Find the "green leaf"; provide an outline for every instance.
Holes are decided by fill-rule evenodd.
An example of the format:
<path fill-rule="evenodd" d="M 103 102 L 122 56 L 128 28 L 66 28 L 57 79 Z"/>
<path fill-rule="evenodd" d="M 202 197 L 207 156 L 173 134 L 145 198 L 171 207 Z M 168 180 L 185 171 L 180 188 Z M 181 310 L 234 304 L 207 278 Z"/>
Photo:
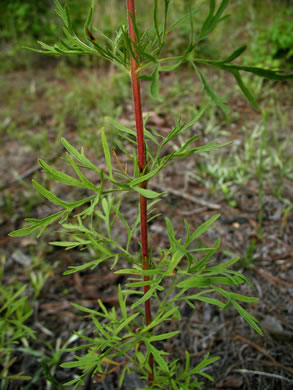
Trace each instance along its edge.
<path fill-rule="evenodd" d="M 213 289 L 202 291 L 196 294 L 193 294 L 189 296 L 185 296 L 179 299 L 182 300 L 197 300 L 220 307 L 222 310 L 225 306 L 226 305 L 222 302 L 215 298 L 204 296 L 201 294 L 205 294 L 207 293 L 212 292 L 216 289 L 215 288 L 213 285 Z"/>
<path fill-rule="evenodd" d="M 202 276 L 195 275 L 193 276 L 188 278 L 178 284 L 176 287 L 189 289 L 190 288 L 202 288 L 211 286 L 214 284 L 220 284 L 232 286 L 238 285 L 244 283 L 244 279 L 238 276 L 232 277 L 226 277 L 220 276 L 216 277 Z"/>
<path fill-rule="evenodd" d="M 50 246 L 51 245 L 62 247 L 65 247 L 67 250 L 72 249 L 78 246 L 81 246 L 90 244 L 90 241 L 86 241 L 82 240 L 83 241 L 76 241 L 78 242 L 70 241 L 57 241 L 49 242 Z"/>
<path fill-rule="evenodd" d="M 135 187 L 130 187 L 134 190 L 146 198 L 151 199 L 157 198 L 165 194 L 166 193 L 158 193 L 154 191 L 146 189 L 144 189 L 140 187 L 134 186 Z"/>
<path fill-rule="evenodd" d="M 161 43 L 161 38 L 159 30 L 158 15 L 158 0 L 154 0 L 154 12 L 153 17 L 154 21 L 154 25 L 157 37 L 157 39 L 160 46 Z"/>
<path fill-rule="evenodd" d="M 117 336 L 121 330 L 122 330 L 128 326 L 128 324 L 132 322 L 140 313 L 134 313 L 133 315 L 129 316 L 118 326 L 115 329 L 113 333 L 114 336 Z"/>
<path fill-rule="evenodd" d="M 173 253 L 167 269 L 167 273 L 171 273 L 178 265 L 179 263 L 185 255 L 189 255 L 188 254 L 184 247 L 177 242 L 176 241 L 176 245 L 177 249 Z"/>
<path fill-rule="evenodd" d="M 135 268 L 126 268 L 128 269 L 124 268 L 126 269 L 121 269 L 114 272 L 116 274 L 122 274 L 137 275 L 141 275 L 142 270 Z"/>
<path fill-rule="evenodd" d="M 148 325 L 143 329 L 142 333 L 145 333 L 156 327 L 162 323 L 164 323 L 167 321 L 171 321 L 175 313 L 177 314 L 178 312 L 178 307 L 175 306 L 166 312 L 165 311 L 157 314 L 155 319 Z"/>
<path fill-rule="evenodd" d="M 161 355 L 163 353 L 157 349 L 151 344 L 146 340 L 147 349 L 151 352 L 154 358 L 154 359 L 162 370 L 163 371 L 168 373 L 169 372 L 169 368 L 168 365 Z"/>
<path fill-rule="evenodd" d="M 190 16 L 194 16 L 198 11 L 204 3 L 203 1 L 201 4 L 187 13 L 182 17 L 177 20 L 166 30 L 166 33 L 168 33 L 175 29 L 177 26 L 185 22 L 185 21 L 189 21 L 190 17 Z"/>
<path fill-rule="evenodd" d="M 245 66 L 230 64 L 226 64 L 228 65 L 223 65 L 223 69 L 230 71 L 233 70 L 242 71 L 240 70 L 255 74 L 264 78 L 281 81 L 282 80 L 293 79 L 293 73 L 285 73 L 281 71 L 277 71 L 258 67 Z"/>
<path fill-rule="evenodd" d="M 13 295 L 8 298 L 8 301 L 6 298 L 6 302 L 0 307 L 0 312 L 3 312 L 7 307 L 12 306 L 12 305 L 18 296 L 22 294 L 26 288 L 26 285 L 24 285 L 20 287 Z M 26 297 L 22 297 L 25 299 L 26 299 Z"/>
<path fill-rule="evenodd" d="M 33 185 L 39 193 L 53 203 L 54 203 L 62 207 L 67 208 L 68 206 L 66 202 L 62 201 L 58 198 L 51 192 L 49 191 L 35 180 L 33 178 L 32 183 Z"/>
<path fill-rule="evenodd" d="M 69 209 L 73 209 L 79 207 L 84 204 L 87 203 L 91 202 L 91 201 L 96 199 L 96 195 L 93 195 L 87 198 L 83 199 L 82 199 L 79 201 L 74 202 L 70 203 L 66 203 Z"/>
<path fill-rule="evenodd" d="M 138 26 L 136 22 L 136 18 L 134 17 L 130 11 L 128 11 L 128 16 L 130 17 L 133 27 L 135 33 L 136 41 L 139 42 L 141 41 L 140 34 Z"/>
<path fill-rule="evenodd" d="M 278 81 L 292 79 L 293 77 L 293 73 L 285 73 L 281 71 L 277 70 L 265 69 L 265 68 L 250 66 L 245 66 L 234 64 L 228 64 L 223 62 L 222 60 L 218 61 L 211 60 L 199 58 L 192 59 L 196 62 L 210 65 L 215 66 L 223 70 L 233 73 L 233 71 L 243 71 L 254 74 L 261 77 L 269 79 Z"/>
<path fill-rule="evenodd" d="M 139 74 L 139 79 L 146 81 L 150 81 L 152 80 L 152 76 L 148 74 Z"/>
<path fill-rule="evenodd" d="M 177 334 L 181 332 L 179 331 L 173 331 L 171 332 L 165 333 L 153 336 L 150 337 L 149 340 L 151 342 L 162 340 L 168 339 L 173 337 L 177 335 Z"/>
<path fill-rule="evenodd" d="M 175 234 L 173 226 L 171 221 L 167 216 L 165 219 L 166 222 L 168 235 L 170 244 L 171 244 L 172 248 L 175 248 L 177 243 L 175 236 Z"/>
<path fill-rule="evenodd" d="M 250 91 L 245 85 L 241 77 L 239 72 L 236 70 L 231 70 L 231 72 L 235 78 L 240 88 L 248 100 L 251 105 L 258 111 L 259 111 L 259 108 L 257 103 L 254 97 Z"/>
<path fill-rule="evenodd" d="M 73 307 L 74 307 L 79 310 L 88 314 L 90 314 L 96 316 L 101 316 L 101 313 L 92 309 L 86 307 L 75 303 L 71 303 Z"/>
<path fill-rule="evenodd" d="M 88 374 L 87 372 L 81 376 L 79 376 L 79 377 L 69 381 L 68 380 L 65 384 L 64 382 L 64 386 L 70 386 L 76 383 L 77 383 L 76 386 L 74 386 L 73 390 L 76 390 L 78 385 L 80 384 L 81 385 L 85 385 L 85 383 L 82 379 L 83 376 L 84 378 L 89 375 Z M 63 363 L 59 365 L 62 367 L 65 367 L 63 366 L 67 363 Z"/>
<path fill-rule="evenodd" d="M 144 135 L 146 139 L 149 139 L 157 145 L 159 146 L 159 143 L 152 133 L 152 132 L 157 136 L 161 137 L 160 136 L 154 129 L 151 129 L 151 133 L 149 130 L 145 128 L 145 125 L 144 127 Z M 156 133 L 158 134 L 155 134 Z"/>
<path fill-rule="evenodd" d="M 237 58 L 245 51 L 247 47 L 246 45 L 242 45 L 242 46 L 235 50 L 231 55 L 224 59 L 224 60 L 218 62 L 227 63 L 232 62 L 233 60 Z"/>
<path fill-rule="evenodd" d="M 257 324 L 257 320 L 234 300 L 232 300 L 232 303 L 235 308 L 238 312 L 249 324 L 256 332 L 262 336 L 263 334 L 263 333 L 261 329 Z"/>
<path fill-rule="evenodd" d="M 85 269 L 90 267 L 92 271 L 92 269 L 93 269 L 101 263 L 109 258 L 110 257 L 100 257 L 100 258 L 89 262 L 78 266 L 69 266 L 69 270 L 65 271 L 64 274 L 64 275 L 68 275 L 77 272 L 79 272 Z M 50 244 L 55 244 L 55 242 L 50 242 Z"/>
<path fill-rule="evenodd" d="M 176 64 L 165 65 L 161 65 L 160 67 L 160 71 L 166 72 L 170 72 L 176 69 L 184 62 L 184 58 L 182 58 L 182 60 L 175 63 Z"/>
<path fill-rule="evenodd" d="M 220 357 L 217 357 L 209 358 L 209 354 L 207 354 L 203 360 L 202 362 L 201 362 L 187 374 L 189 375 L 193 375 L 197 373 L 201 375 L 205 374 L 202 371 L 202 370 L 216 361 L 220 359 Z M 212 381 L 212 379 L 210 376 L 209 379 L 211 378 Z"/>
<path fill-rule="evenodd" d="M 92 0 L 91 3 L 86 21 L 84 25 L 84 29 L 85 37 L 88 38 L 88 36 L 86 32 L 87 28 L 90 28 L 92 23 L 94 11 L 94 0 Z"/>
<path fill-rule="evenodd" d="M 228 291 L 225 290 L 219 287 L 214 287 L 214 290 L 218 292 L 220 294 L 224 296 L 228 299 L 230 300 L 232 299 L 237 300 L 242 302 L 253 303 L 258 302 L 259 300 L 259 298 L 255 297 L 249 297 L 239 294 Z"/>
<path fill-rule="evenodd" d="M 220 217 L 220 214 L 216 214 L 210 218 L 205 222 L 198 227 L 192 234 L 190 237 L 191 238 L 186 239 L 185 244 L 184 242 L 184 246 L 186 249 L 189 244 L 196 239 L 208 230 L 212 228 L 212 224 Z"/>
<path fill-rule="evenodd" d="M 133 43 L 133 45 L 135 48 L 137 52 L 142 58 L 154 63 L 157 63 L 157 59 L 145 50 L 142 47 L 142 46 L 136 43 Z"/>
<path fill-rule="evenodd" d="M 45 218 L 38 220 L 39 219 L 34 219 L 35 223 L 34 225 L 19 229 L 9 233 L 9 236 L 14 237 L 20 237 L 25 236 L 32 233 L 34 231 L 40 229 L 45 228 L 50 224 L 51 224 L 61 217 L 65 214 L 64 210 L 57 213 L 51 215 Z M 30 219 L 25 219 L 28 220 Z"/>
<path fill-rule="evenodd" d="M 196 41 L 196 43 L 200 42 L 203 39 L 212 31 L 213 31 L 217 24 L 223 20 L 228 16 L 222 17 L 221 17 L 229 2 L 229 0 L 222 0 L 222 1 L 216 13 L 214 15 L 215 7 L 216 3 L 215 0 L 210 0 L 210 6 L 209 13 L 206 19 L 203 24 L 201 31 Z"/>
<path fill-rule="evenodd" d="M 149 299 L 150 299 L 156 289 L 156 286 L 153 286 L 139 299 L 132 304 L 131 309 L 133 309 L 142 304 Z"/>
<path fill-rule="evenodd" d="M 125 133 L 134 137 L 136 141 L 136 131 L 133 130 L 123 125 L 112 118 L 108 117 L 105 119 L 112 124 L 115 128 L 123 133 Z M 156 143 L 156 141 L 151 133 L 146 129 L 145 130 L 145 138 L 151 140 Z M 130 140 L 130 142 L 133 142 L 133 140 Z"/>
<path fill-rule="evenodd" d="M 76 187 L 85 188 L 89 188 L 83 183 L 82 183 L 78 180 L 51 167 L 44 161 L 40 159 L 39 158 L 39 163 L 43 169 L 45 173 L 49 174 L 52 178 L 58 182 L 71 186 Z"/>
<path fill-rule="evenodd" d="M 226 146 L 231 144 L 231 142 L 229 142 L 222 144 L 216 144 L 214 140 L 209 143 L 195 148 L 189 149 L 186 151 L 181 152 L 179 149 L 179 151 L 174 153 L 173 156 L 176 157 L 180 157 L 178 158 L 184 157 L 197 153 L 202 153 L 212 151 Z"/>
<path fill-rule="evenodd" d="M 97 248 L 100 252 L 105 254 L 106 255 L 110 258 L 112 258 L 114 257 L 114 253 L 113 253 L 104 246 L 99 243 L 98 241 L 94 240 L 92 236 L 89 234 L 87 234 L 87 236 L 91 242 L 93 246 Z"/>
<path fill-rule="evenodd" d="M 113 178 L 112 173 L 112 169 L 111 156 L 107 140 L 104 130 L 103 128 L 101 131 L 101 136 L 102 144 L 106 161 L 107 166 L 109 174 L 111 179 Z"/>
<path fill-rule="evenodd" d="M 53 46 L 48 45 L 45 43 L 41 41 L 38 41 L 38 44 L 47 51 L 51 53 L 54 53 L 55 51 Z M 43 52 L 42 50 L 41 52 Z"/>
<path fill-rule="evenodd" d="M 121 26 L 121 31 L 125 47 L 125 48 L 129 54 L 134 60 L 137 64 L 138 63 L 138 59 L 133 50 L 134 44 L 135 43 L 131 40 L 129 35 L 127 31 L 126 31 L 124 26 Z"/>
<path fill-rule="evenodd" d="M 9 234 L 10 237 L 20 237 L 25 236 L 30 234 L 36 230 L 40 228 L 40 225 L 38 224 L 37 224 L 27 227 L 16 230 L 10 233 Z"/>
<path fill-rule="evenodd" d="M 210 261 L 211 258 L 216 252 L 219 247 L 220 241 L 220 239 L 218 239 L 215 244 L 215 246 L 209 249 L 206 254 L 202 259 L 189 269 L 189 273 L 194 273 L 198 271 L 206 268 L 206 264 Z M 239 257 L 225 263 L 214 266 L 208 268 L 208 274 L 210 275 L 225 274 L 228 272 L 236 275 L 245 278 L 242 274 L 239 273 L 239 275 L 234 271 L 227 270 L 227 266 L 228 267 L 233 264 L 237 261 L 239 260 Z"/>
<path fill-rule="evenodd" d="M 188 122 L 181 126 L 176 126 L 168 135 L 163 141 L 160 147 L 162 148 L 172 139 L 180 134 L 184 131 L 192 127 L 201 117 L 206 110 L 208 106 L 204 106 L 194 117 L 190 122 Z"/>
<path fill-rule="evenodd" d="M 81 153 L 76 150 L 65 138 L 61 138 L 61 141 L 64 146 L 71 155 L 73 156 L 81 163 L 87 168 L 92 170 L 98 173 L 100 173 L 100 170 L 85 157 L 83 151 L 83 149 Z"/>
<path fill-rule="evenodd" d="M 192 64 L 196 71 L 202 83 L 204 89 L 207 94 L 214 103 L 218 106 L 225 112 L 227 112 L 228 108 L 223 102 L 223 98 L 217 95 L 212 89 L 203 75 L 200 71 L 198 67 L 196 66 L 194 62 L 192 62 Z"/>
<path fill-rule="evenodd" d="M 119 304 L 123 318 L 126 319 L 127 317 L 126 300 L 126 296 L 124 300 L 121 287 L 120 283 L 118 286 L 118 292 L 117 297 L 118 295 Z"/>
<path fill-rule="evenodd" d="M 150 87 L 150 93 L 151 97 L 160 102 L 164 101 L 163 100 L 160 96 L 159 92 L 159 88 L 158 84 L 159 80 L 159 72 L 160 66 L 161 65 L 157 64 L 152 74 L 152 77 Z"/>
<path fill-rule="evenodd" d="M 125 377 L 127 371 L 129 374 L 129 368 L 127 363 L 122 370 L 121 375 L 120 373 L 119 383 L 119 387 L 121 388 L 123 384 Z"/>
<path fill-rule="evenodd" d="M 207 30 L 207 29 L 214 17 L 215 4 L 215 0 L 210 0 L 209 3 L 209 13 L 206 19 L 203 24 L 201 31 L 201 35 L 204 35 Z"/>
<path fill-rule="evenodd" d="M 221 273 L 225 272 L 227 268 L 234 264 L 238 261 L 239 261 L 240 257 L 236 257 L 236 258 L 230 260 L 215 266 L 209 267 L 209 271 L 218 272 L 216 273 Z M 219 247 L 220 239 L 218 239 L 216 243 L 215 249 L 217 249 Z M 215 252 L 216 251 L 213 251 L 213 255 Z"/>
<path fill-rule="evenodd" d="M 126 286 L 127 287 L 132 288 L 148 286 L 153 285 L 157 282 L 156 281 L 150 280 L 146 281 L 132 282 L 127 283 Z"/>
<path fill-rule="evenodd" d="M 164 164 L 159 164 L 156 168 L 146 174 L 139 177 L 131 180 L 128 184 L 132 187 L 132 186 L 136 186 L 141 183 L 145 181 L 147 181 L 157 174 L 163 167 L 164 169 Z"/>
<path fill-rule="evenodd" d="M 92 200 L 91 205 L 86 209 L 79 214 L 81 216 L 91 216 L 96 208 L 100 200 L 101 196 L 103 192 L 104 179 L 104 175 L 102 171 L 101 173 L 101 181 L 100 186 L 98 190 L 98 194 L 93 196 L 91 200 Z"/>

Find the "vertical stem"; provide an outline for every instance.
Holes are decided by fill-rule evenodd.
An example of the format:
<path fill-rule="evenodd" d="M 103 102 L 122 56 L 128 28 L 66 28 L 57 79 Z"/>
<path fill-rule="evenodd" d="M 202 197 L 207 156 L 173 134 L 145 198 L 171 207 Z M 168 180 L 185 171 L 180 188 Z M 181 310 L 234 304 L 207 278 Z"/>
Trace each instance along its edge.
<path fill-rule="evenodd" d="M 139 170 L 142 175 L 146 167 L 145 146 L 141 102 L 140 85 L 138 77 L 138 71 L 137 58 L 138 58 L 135 47 L 131 47 L 136 58 L 131 57 L 131 74 L 133 98 L 133 102 L 135 111 L 136 129 L 137 134 L 138 156 Z M 141 233 L 142 255 L 142 259 L 143 269 L 146 270 L 149 268 L 148 264 L 149 260 L 148 247 L 147 212 L 147 200 L 144 196 L 140 195 L 140 221 Z M 135 0 L 127 0 L 129 35 L 132 42 L 136 43 L 136 36 L 130 13 L 132 16 L 133 20 L 135 20 Z M 150 298 L 145 303 L 145 321 L 147 326 L 151 321 L 151 309 Z M 149 360 L 149 364 L 151 368 L 151 373 L 149 373 L 148 380 L 150 386 L 153 381 L 153 357 L 151 353 Z M 143 181 L 140 186 L 144 189 L 147 189 L 147 181 Z M 144 293 L 146 294 L 150 287 L 148 286 L 144 286 Z M 149 277 L 144 275 L 144 281 L 148 281 Z"/>

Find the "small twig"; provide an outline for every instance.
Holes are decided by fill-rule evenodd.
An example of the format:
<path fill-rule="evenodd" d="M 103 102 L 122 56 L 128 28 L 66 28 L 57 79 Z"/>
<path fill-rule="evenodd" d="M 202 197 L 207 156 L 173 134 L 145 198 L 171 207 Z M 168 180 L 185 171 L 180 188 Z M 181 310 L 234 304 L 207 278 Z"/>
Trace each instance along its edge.
<path fill-rule="evenodd" d="M 293 369 L 284 365 L 280 363 L 272 356 L 260 346 L 259 345 L 244 337 L 239 335 L 236 335 L 235 338 L 251 346 L 256 349 L 260 352 L 265 356 L 271 360 L 274 367 L 277 367 L 286 371 L 292 374 L 293 376 Z"/>
<path fill-rule="evenodd" d="M 180 211 L 179 209 L 179 213 L 182 215 L 185 215 L 190 216 L 195 214 L 199 214 L 202 213 L 202 212 L 207 210 L 207 207 L 199 207 L 201 208 L 196 208 L 192 210 Z"/>
<path fill-rule="evenodd" d="M 280 284 L 286 286 L 290 288 L 293 288 L 293 284 L 285 281 L 277 277 L 272 275 L 266 271 L 261 269 L 259 269 L 255 267 L 253 270 L 258 273 L 264 277 L 265 277 L 271 280 L 273 284 Z"/>
<path fill-rule="evenodd" d="M 2 191 L 16 184 L 32 175 L 36 172 L 40 170 L 42 167 L 38 164 L 37 164 L 32 167 L 17 177 L 12 181 L 1 186 L 0 187 L 0 191 Z M 58 150 L 56 155 L 47 161 L 50 163 L 54 162 L 59 156 L 62 153 L 63 149 L 62 147 L 60 150 Z"/>
<path fill-rule="evenodd" d="M 242 336 L 238 335 L 236 335 L 235 338 L 251 346 L 256 349 L 275 363 L 278 363 L 274 358 L 261 347 L 255 343 L 248 339 Z"/>
<path fill-rule="evenodd" d="M 209 209 L 213 209 L 217 210 L 221 208 L 221 206 L 217 204 L 211 203 L 202 199 L 199 199 L 193 196 L 175 189 L 163 186 L 165 192 L 170 193 L 174 195 L 190 201 L 204 207 L 206 207 Z M 162 187 L 161 185 L 151 182 L 151 186 L 157 189 L 161 189 Z"/>
<path fill-rule="evenodd" d="M 280 375 L 268 373 L 260 371 L 256 371 L 245 369 L 237 369 L 232 371 L 238 372 L 244 374 L 258 375 L 263 376 L 274 378 L 285 381 L 291 383 L 293 383 L 293 380 L 291 380 Z"/>

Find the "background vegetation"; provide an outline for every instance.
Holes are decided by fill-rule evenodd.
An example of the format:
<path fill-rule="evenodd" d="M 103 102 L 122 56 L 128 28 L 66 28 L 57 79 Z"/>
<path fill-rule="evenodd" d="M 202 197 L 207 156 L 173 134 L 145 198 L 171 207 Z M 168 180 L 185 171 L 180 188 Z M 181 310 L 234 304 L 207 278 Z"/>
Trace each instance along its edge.
<path fill-rule="evenodd" d="M 54 1 L 10 0 L 0 3 L 0 145 L 0 237 L 1 327 L 0 362 L 3 370 L 0 375 L 1 388 L 40 388 L 60 388 L 71 374 L 59 369 L 59 364 L 66 355 L 62 349 L 75 343 L 70 330 L 79 328 L 85 330 L 87 325 L 71 307 L 69 302 L 90 301 L 100 296 L 111 306 L 116 282 L 112 280 L 96 289 L 89 273 L 66 279 L 61 275 L 80 253 L 68 253 L 46 245 L 47 241 L 55 241 L 59 231 L 52 231 L 40 241 L 34 238 L 12 240 L 7 237 L 8 232 L 20 227 L 25 217 L 43 217 L 49 214 L 48 206 L 31 186 L 31 178 L 36 177 L 40 183 L 45 180 L 37 168 L 37 157 L 53 162 L 61 155 L 60 140 L 64 135 L 73 145 L 83 145 L 92 160 L 101 165 L 102 150 L 98 133 L 103 124 L 110 140 L 116 135 L 104 118 L 109 116 L 132 126 L 133 118 L 128 75 L 98 60 L 82 57 L 46 57 L 24 50 L 24 46 L 37 47 L 37 40 L 52 44 L 62 33 L 59 19 L 54 12 Z M 263 339 L 251 334 L 242 323 L 241 331 L 228 312 L 222 320 L 227 330 L 226 334 L 209 324 L 218 313 L 210 313 L 205 306 L 198 307 L 198 319 L 190 324 L 207 329 L 210 336 L 205 343 L 196 345 L 199 354 L 217 346 L 225 357 L 223 365 L 215 368 L 218 387 L 225 387 L 225 381 L 239 381 L 239 388 L 256 389 L 271 388 L 290 389 L 293 376 L 289 368 L 293 357 L 292 339 L 293 329 L 289 319 L 292 314 L 292 232 L 293 173 L 292 110 L 292 83 L 278 83 L 246 78 L 260 105 L 260 112 L 256 112 L 248 105 L 230 79 L 219 72 L 211 74 L 203 66 L 203 72 L 230 107 L 227 114 L 213 106 L 193 131 L 200 134 L 205 142 L 216 138 L 222 142 L 233 139 L 233 144 L 228 148 L 188 162 L 187 168 L 179 165 L 164 178 L 171 194 L 166 200 L 164 213 L 176 220 L 180 209 L 193 226 L 198 225 L 206 211 L 213 212 L 212 204 L 220 207 L 222 216 L 216 231 L 222 239 L 222 249 L 217 256 L 241 256 L 243 269 L 254 281 L 263 302 L 259 314 L 267 334 Z M 211 39 L 198 46 L 199 55 L 212 58 L 224 56 L 244 43 L 248 43 L 245 63 L 292 71 L 293 45 L 293 1 L 277 0 L 233 0 L 229 7 L 230 18 L 218 28 Z M 144 111 L 150 111 L 153 127 L 168 132 L 172 115 L 188 120 L 205 102 L 200 84 L 190 69 L 186 68 L 173 75 L 166 74 L 161 81 L 161 94 L 164 98 L 160 104 L 149 99 Z M 125 20 L 125 3 L 119 0 L 97 1 L 94 25 L 108 37 Z M 89 1 L 67 0 L 76 32 L 81 35 Z M 188 25 L 183 24 L 166 45 L 174 55 L 180 51 L 189 35 Z M 152 18 L 151 0 L 137 3 L 138 24 L 147 26 Z M 185 12 L 196 3 L 192 0 L 172 0 L 171 17 Z M 151 226 L 154 240 L 163 240 L 160 220 Z M 74 201 L 75 193 L 64 194 L 53 181 L 44 185 Z M 245 358 L 252 361 L 246 367 L 242 357 L 234 351 L 246 345 Z M 7 377 L 22 373 L 33 378 L 14 382 Z M 250 374 L 256 364 L 253 360 L 263 362 L 258 368 L 264 375 Z M 198 338 L 198 334 L 182 329 L 189 341 Z M 226 372 L 236 362 L 240 362 L 232 375 Z M 196 16 L 199 21 L 208 8 L 204 6 Z M 5 302 L 11 302 L 14 309 L 8 312 Z M 202 244 L 207 246 L 211 237 L 207 236 Z M 19 333 L 15 334 L 15 324 L 20 324 Z M 243 333 L 247 332 L 247 338 L 234 337 Z M 28 299 L 22 298 L 24 288 Z M 188 322 L 194 316 L 188 312 Z"/>

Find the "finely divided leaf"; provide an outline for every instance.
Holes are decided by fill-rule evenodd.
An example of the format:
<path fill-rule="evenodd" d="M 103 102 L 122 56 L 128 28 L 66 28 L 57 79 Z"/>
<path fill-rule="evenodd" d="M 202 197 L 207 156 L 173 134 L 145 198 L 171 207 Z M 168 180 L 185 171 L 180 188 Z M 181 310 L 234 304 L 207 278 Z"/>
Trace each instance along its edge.
<path fill-rule="evenodd" d="M 81 152 L 83 153 L 78 152 L 65 138 L 61 138 L 61 141 L 64 146 L 71 155 L 73 156 L 81 163 L 87 168 L 92 170 L 98 173 L 100 173 L 100 172 L 97 167 L 93 164 L 84 156 L 83 151 Z"/>
<path fill-rule="evenodd" d="M 41 229 L 41 233 L 44 228 L 45 228 L 50 224 L 51 224 L 64 215 L 66 211 L 64 211 L 64 210 L 57 213 L 51 215 L 45 218 L 40 220 L 36 219 L 34 220 L 35 224 L 31 226 L 16 230 L 10 233 L 9 232 L 9 236 L 14 237 L 19 237 L 27 235 L 31 233 L 36 230 Z"/>
<path fill-rule="evenodd" d="M 208 230 L 212 228 L 212 224 L 220 217 L 220 214 L 216 214 L 210 218 L 205 222 L 198 227 L 185 242 L 184 246 L 185 248 L 193 241 Z"/>
<path fill-rule="evenodd" d="M 52 178 L 58 182 L 65 184 L 70 186 L 83 188 L 87 188 L 87 186 L 83 183 L 76 179 L 70 176 L 51 167 L 44 161 L 40 159 L 39 158 L 39 163 L 43 169 L 45 173 L 49 174 Z"/>
<path fill-rule="evenodd" d="M 32 183 L 35 188 L 36 188 L 39 193 L 53 203 L 54 203 L 62 207 L 67 208 L 68 206 L 68 204 L 66 202 L 62 201 L 51 192 L 49 191 L 35 180 L 33 178 Z"/>
<path fill-rule="evenodd" d="M 257 321 L 254 316 L 253 316 L 249 313 L 241 306 L 236 302 L 237 301 L 232 300 L 232 303 L 235 308 L 238 312 L 249 324 L 258 334 L 263 335 L 263 333 L 261 329 L 257 324 Z"/>

